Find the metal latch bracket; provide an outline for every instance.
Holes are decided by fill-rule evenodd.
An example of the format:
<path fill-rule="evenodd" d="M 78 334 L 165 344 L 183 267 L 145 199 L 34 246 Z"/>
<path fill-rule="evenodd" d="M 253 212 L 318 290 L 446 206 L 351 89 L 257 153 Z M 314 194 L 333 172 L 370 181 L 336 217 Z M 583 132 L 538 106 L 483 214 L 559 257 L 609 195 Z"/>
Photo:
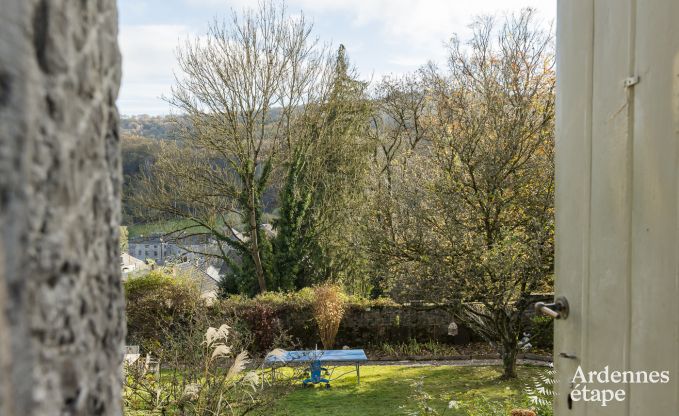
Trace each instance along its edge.
<path fill-rule="evenodd" d="M 633 77 L 629 77 L 624 80 L 624 86 L 625 88 L 629 88 L 635 85 L 640 81 L 640 77 L 638 76 L 631 76 Z"/>

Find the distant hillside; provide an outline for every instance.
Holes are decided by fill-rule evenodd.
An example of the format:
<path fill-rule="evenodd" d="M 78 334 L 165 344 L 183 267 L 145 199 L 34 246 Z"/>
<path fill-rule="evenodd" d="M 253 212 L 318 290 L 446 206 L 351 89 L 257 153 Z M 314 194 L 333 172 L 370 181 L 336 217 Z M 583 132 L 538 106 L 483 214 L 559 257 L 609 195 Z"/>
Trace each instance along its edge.
<path fill-rule="evenodd" d="M 151 138 L 127 134 L 125 133 L 121 135 L 122 141 L 121 145 L 123 170 L 123 175 L 135 175 L 141 172 L 142 167 L 146 164 L 152 164 L 155 160 L 155 155 L 158 151 L 158 147 L 159 143 L 155 140 Z"/>
<path fill-rule="evenodd" d="M 131 136 L 138 136 L 155 139 L 175 139 L 176 135 L 175 131 L 176 125 L 176 120 L 187 120 L 182 116 L 160 116 L 140 115 L 128 116 L 122 115 L 120 121 L 120 130 L 121 134 Z M 270 110 L 270 120 L 278 120 L 281 115 L 281 108 L 274 108 Z"/>
<path fill-rule="evenodd" d="M 153 220 L 148 217 L 148 211 L 142 207 L 135 206 L 131 199 L 135 193 L 146 191 L 139 186 L 140 174 L 154 164 L 162 140 L 175 138 L 172 135 L 172 122 L 166 117 L 135 116 L 123 119 L 121 123 L 121 145 L 123 176 L 123 189 L 122 206 L 123 224 L 130 226 L 136 224 L 144 224 Z M 276 209 L 278 202 L 278 196 L 277 183 L 274 181 L 264 192 L 263 200 L 265 213 L 271 213 Z M 146 136 L 136 132 L 146 132 Z"/>
<path fill-rule="evenodd" d="M 157 138 L 148 138 L 123 132 L 121 136 L 122 167 L 123 169 L 123 193 L 122 204 L 123 224 L 130 225 L 145 220 L 132 203 L 131 198 L 134 193 L 139 191 L 138 186 L 139 176 L 143 169 L 151 165 L 155 162 L 156 155 L 158 151 L 159 142 Z"/>
<path fill-rule="evenodd" d="M 134 116 L 122 116 L 120 122 L 120 130 L 123 135 L 136 136 L 140 136 L 148 138 L 161 139 L 170 139 L 174 138 L 174 125 L 173 118 L 169 116 L 160 116 L 136 115 Z"/>

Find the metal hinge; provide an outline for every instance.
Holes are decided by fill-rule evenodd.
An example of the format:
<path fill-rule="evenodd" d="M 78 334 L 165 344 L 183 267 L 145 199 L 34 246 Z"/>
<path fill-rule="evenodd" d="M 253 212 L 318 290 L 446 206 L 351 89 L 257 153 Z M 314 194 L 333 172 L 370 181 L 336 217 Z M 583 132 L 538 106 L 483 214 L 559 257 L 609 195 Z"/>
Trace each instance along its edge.
<path fill-rule="evenodd" d="M 627 88 L 631 87 L 635 85 L 640 81 L 640 77 L 638 76 L 631 76 L 633 77 L 629 77 L 624 80 L 624 87 Z"/>

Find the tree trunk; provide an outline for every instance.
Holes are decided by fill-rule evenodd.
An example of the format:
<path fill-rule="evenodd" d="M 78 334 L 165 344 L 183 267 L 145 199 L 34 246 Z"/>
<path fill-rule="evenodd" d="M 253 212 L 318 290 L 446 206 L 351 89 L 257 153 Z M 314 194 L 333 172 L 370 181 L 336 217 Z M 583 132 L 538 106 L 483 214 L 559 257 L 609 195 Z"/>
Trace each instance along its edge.
<path fill-rule="evenodd" d="M 259 229 L 257 221 L 257 207 L 255 197 L 254 180 L 250 190 L 249 217 L 251 249 L 251 254 L 255 268 L 255 272 L 257 276 L 260 292 L 266 292 L 267 290 L 265 277 L 261 260 L 259 243 L 258 238 L 258 233 Z"/>
<path fill-rule="evenodd" d="M 517 377 L 516 370 L 516 360 L 518 353 L 518 346 L 516 342 L 503 342 L 501 355 L 503 363 L 503 372 L 502 379 L 512 379 Z"/>

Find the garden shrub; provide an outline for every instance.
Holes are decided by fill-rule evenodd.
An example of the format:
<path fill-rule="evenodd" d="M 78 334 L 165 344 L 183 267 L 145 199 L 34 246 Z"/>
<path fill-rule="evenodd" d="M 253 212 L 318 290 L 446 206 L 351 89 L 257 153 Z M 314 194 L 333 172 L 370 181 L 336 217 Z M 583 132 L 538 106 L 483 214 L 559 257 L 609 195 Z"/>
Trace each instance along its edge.
<path fill-rule="evenodd" d="M 220 301 L 224 308 L 251 306 L 257 304 L 265 304 L 269 305 L 276 310 L 303 310 L 307 308 L 311 308 L 315 299 L 315 288 L 304 288 L 295 292 L 288 292 L 268 291 L 251 298 L 241 295 L 232 295 Z M 400 306 L 390 298 L 385 298 L 369 299 L 353 295 L 347 296 L 343 294 L 342 296 L 347 309 L 352 308 L 359 309 Z"/>
<path fill-rule="evenodd" d="M 263 293 L 256 296 L 253 300 L 257 303 L 265 303 L 280 306 L 292 306 L 307 307 L 311 305 L 314 299 L 314 290 L 311 288 L 305 288 L 295 292 L 278 292 L 272 291 Z"/>
<path fill-rule="evenodd" d="M 167 340 L 167 335 L 186 327 L 195 325 L 197 315 L 204 314 L 206 309 L 197 287 L 190 280 L 180 277 L 173 276 L 157 270 L 142 276 L 132 278 L 124 283 L 126 302 L 128 344 L 139 344 L 144 352 L 150 352 L 156 355 L 160 355 L 160 350 Z"/>
<path fill-rule="evenodd" d="M 274 342 L 282 331 L 281 323 L 274 309 L 271 305 L 264 303 L 255 303 L 243 307 L 237 313 L 237 317 L 244 322 L 252 337 L 253 341 L 252 350 L 258 352 L 268 351 L 274 347 Z"/>
<path fill-rule="evenodd" d="M 530 341 L 533 346 L 537 348 L 550 350 L 553 348 L 554 320 L 550 317 L 538 315 L 535 315 L 531 318 L 528 330 L 532 336 Z"/>

